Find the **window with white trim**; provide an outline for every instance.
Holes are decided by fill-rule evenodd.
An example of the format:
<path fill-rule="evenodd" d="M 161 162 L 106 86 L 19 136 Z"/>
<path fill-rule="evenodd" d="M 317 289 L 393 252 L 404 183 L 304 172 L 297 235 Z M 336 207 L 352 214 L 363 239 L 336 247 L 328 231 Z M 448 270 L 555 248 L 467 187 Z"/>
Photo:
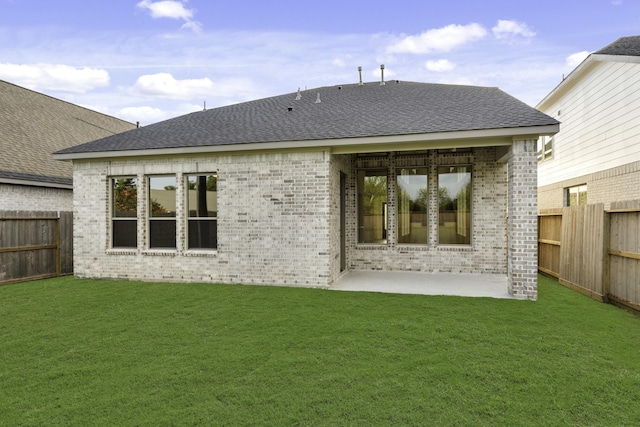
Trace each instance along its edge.
<path fill-rule="evenodd" d="M 540 136 L 537 142 L 537 158 L 538 162 L 540 162 L 551 159 L 553 156 L 553 150 L 554 140 L 552 136 Z"/>
<path fill-rule="evenodd" d="M 587 205 L 587 184 L 566 188 L 567 195 L 567 206 L 572 206 Z"/>

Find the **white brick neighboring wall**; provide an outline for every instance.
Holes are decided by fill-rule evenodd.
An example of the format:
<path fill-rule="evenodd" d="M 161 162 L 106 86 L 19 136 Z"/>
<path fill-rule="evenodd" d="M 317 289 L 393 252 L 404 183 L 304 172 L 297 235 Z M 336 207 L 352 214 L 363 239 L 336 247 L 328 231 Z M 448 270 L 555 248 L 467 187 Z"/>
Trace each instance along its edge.
<path fill-rule="evenodd" d="M 175 281 L 191 281 L 311 286 L 327 287 L 330 279 L 329 264 L 329 154 L 322 152 L 257 154 L 199 157 L 184 157 L 155 160 L 128 160 L 105 162 L 74 162 L 74 176 L 76 187 L 74 202 L 75 237 L 74 242 L 75 274 L 80 277 L 96 277 Z M 179 183 L 186 173 L 218 173 L 218 251 L 186 251 L 180 238 L 176 250 L 155 251 L 146 249 L 146 217 L 144 176 L 152 174 L 177 174 Z M 134 250 L 110 250 L 109 176 L 139 176 L 139 208 L 144 219 L 138 221 L 138 248 Z M 176 219 L 178 236 L 185 237 L 184 203 L 179 193 Z"/>
<path fill-rule="evenodd" d="M 44 211 L 71 211 L 73 206 L 73 199 L 72 190 L 43 187 L 39 187 L 5 184 L 0 184 L 0 210 Z"/>

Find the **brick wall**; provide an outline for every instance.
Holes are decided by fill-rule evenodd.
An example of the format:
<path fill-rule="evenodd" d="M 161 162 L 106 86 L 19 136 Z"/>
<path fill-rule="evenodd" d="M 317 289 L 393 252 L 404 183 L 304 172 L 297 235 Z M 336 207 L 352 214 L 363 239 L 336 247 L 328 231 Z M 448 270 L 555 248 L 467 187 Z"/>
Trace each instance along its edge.
<path fill-rule="evenodd" d="M 456 273 L 485 273 L 506 274 L 506 218 L 507 196 L 506 164 L 496 162 L 495 148 L 477 148 L 467 152 L 440 154 L 434 151 L 424 154 L 404 155 L 400 153 L 362 158 L 353 158 L 353 167 L 348 194 L 349 211 L 347 236 L 349 252 L 348 268 L 358 270 L 391 270 Z M 389 214 L 388 245 L 364 245 L 356 243 L 356 189 L 355 170 L 362 168 L 388 168 L 388 183 L 396 183 L 396 167 L 428 167 L 429 172 L 428 230 L 428 245 L 396 244 L 396 220 L 393 214 Z M 471 165 L 472 175 L 472 188 L 471 245 L 438 245 L 438 209 L 437 166 Z M 387 200 L 389 213 L 396 211 L 395 186 L 391 185 Z"/>
<path fill-rule="evenodd" d="M 265 284 L 326 287 L 340 276 L 340 173 L 346 175 L 346 268 L 361 270 L 399 270 L 434 272 L 507 274 L 506 222 L 507 198 L 507 165 L 496 161 L 495 147 L 443 154 L 434 151 L 418 154 L 334 155 L 321 151 L 317 152 L 226 155 L 104 161 L 74 161 L 75 270 L 76 276 L 151 280 Z M 360 245 L 356 243 L 356 170 L 371 167 L 385 167 L 389 171 L 388 182 L 394 184 L 396 167 L 425 167 L 429 169 L 428 245 L 396 244 L 396 215 L 389 214 L 389 243 L 385 245 Z M 176 218 L 178 240 L 176 250 L 151 250 L 147 248 L 147 225 L 146 176 L 175 174 L 179 183 L 184 182 L 185 174 L 218 173 L 218 250 L 188 250 L 185 246 L 186 220 L 184 187 L 178 184 Z M 472 172 L 472 190 L 471 245 L 438 245 L 438 210 L 437 167 L 470 164 Z M 138 249 L 111 249 L 110 177 L 136 176 L 138 180 Z M 395 213 L 395 186 L 389 187 L 388 210 Z"/>
<path fill-rule="evenodd" d="M 6 210 L 45 211 L 72 211 L 73 199 L 72 190 L 43 187 L 37 187 L 18 185 L 0 184 L 0 209 Z"/>
<path fill-rule="evenodd" d="M 509 240 L 508 249 L 508 265 L 509 269 L 508 282 L 508 292 L 516 298 L 537 300 L 537 177 L 536 140 L 515 140 L 511 148 L 511 156 L 508 163 L 508 186 L 509 190 L 508 219 Z"/>
<path fill-rule="evenodd" d="M 78 277 L 101 277 L 152 280 L 274 284 L 278 285 L 327 286 L 329 282 L 329 155 L 323 152 L 240 155 L 101 162 L 74 162 L 74 177 L 76 188 L 74 199 L 75 227 L 74 245 L 75 272 Z M 144 195 L 146 191 L 145 176 L 157 174 L 176 174 L 179 183 L 184 181 L 184 173 L 214 173 L 218 174 L 218 247 L 216 251 L 186 250 L 184 242 L 185 230 L 184 193 L 178 184 L 176 225 L 179 238 L 176 250 L 150 250 L 146 248 L 147 212 Z M 109 176 L 137 176 L 139 180 L 138 248 L 134 250 L 110 249 Z"/>
<path fill-rule="evenodd" d="M 538 189 L 539 209 L 561 208 L 566 205 L 566 189 L 570 187 L 585 184 L 587 185 L 587 203 L 591 204 L 598 203 L 603 203 L 608 210 L 613 202 L 638 199 L 640 195 L 638 191 L 640 187 L 640 162 L 633 162 L 628 164 L 591 174 L 581 176 L 565 181 L 544 186 Z"/>

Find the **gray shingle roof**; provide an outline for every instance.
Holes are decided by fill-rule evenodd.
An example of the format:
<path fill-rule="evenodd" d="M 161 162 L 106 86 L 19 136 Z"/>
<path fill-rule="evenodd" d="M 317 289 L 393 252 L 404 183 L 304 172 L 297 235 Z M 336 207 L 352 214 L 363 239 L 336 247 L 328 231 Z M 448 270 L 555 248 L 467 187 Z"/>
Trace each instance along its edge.
<path fill-rule="evenodd" d="M 71 163 L 54 160 L 51 155 L 55 151 L 135 128 L 134 124 L 81 107 L 4 81 L 0 80 L 0 164 L 0 178 L 15 179 L 37 182 L 68 184 L 73 176 Z"/>
<path fill-rule="evenodd" d="M 378 136 L 394 136 L 431 133 L 553 125 L 558 124 L 555 120 L 496 88 L 389 81 L 384 86 L 379 83 L 352 84 L 324 87 L 302 91 L 300 100 L 296 100 L 297 92 L 193 113 L 60 151 L 59 154 L 66 154 L 134 150 L 207 146 L 288 141 L 311 141 Z"/>
<path fill-rule="evenodd" d="M 611 55 L 634 56 L 640 56 L 640 36 L 629 36 L 627 37 L 622 37 L 618 39 L 612 43 L 599 50 L 594 53 L 596 54 Z"/>

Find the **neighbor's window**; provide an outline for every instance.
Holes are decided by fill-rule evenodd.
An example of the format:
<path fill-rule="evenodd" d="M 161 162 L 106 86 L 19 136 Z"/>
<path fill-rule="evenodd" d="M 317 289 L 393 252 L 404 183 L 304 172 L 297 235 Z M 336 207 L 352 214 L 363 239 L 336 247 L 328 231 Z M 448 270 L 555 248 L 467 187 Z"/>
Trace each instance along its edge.
<path fill-rule="evenodd" d="M 357 175 L 358 213 L 358 243 L 387 244 L 387 172 L 385 168 L 380 170 L 358 170 Z"/>
<path fill-rule="evenodd" d="M 567 206 L 571 206 L 586 205 L 587 203 L 587 184 L 578 186 L 567 188 Z"/>
<path fill-rule="evenodd" d="M 187 245 L 189 249 L 217 248 L 217 176 L 212 174 L 210 175 L 193 175 L 187 177 L 188 196 L 187 200 L 188 218 L 188 240 Z"/>
<path fill-rule="evenodd" d="M 553 137 L 549 136 L 541 136 L 537 142 L 537 158 L 539 162 L 546 160 L 551 159 L 553 155 Z"/>
<path fill-rule="evenodd" d="M 112 196 L 112 248 L 137 248 L 137 187 L 137 179 L 133 177 L 111 178 Z"/>
<path fill-rule="evenodd" d="M 149 248 L 176 248 L 176 176 L 153 176 L 148 178 L 149 188 L 148 198 L 149 222 Z"/>
<path fill-rule="evenodd" d="M 398 243 L 405 244 L 427 244 L 427 207 L 428 193 L 427 180 L 428 174 L 426 168 L 402 168 L 397 170 L 397 213 Z"/>
<path fill-rule="evenodd" d="M 438 189 L 439 211 L 439 244 L 471 244 L 471 167 L 469 166 L 447 166 L 445 167 L 438 167 Z"/>

